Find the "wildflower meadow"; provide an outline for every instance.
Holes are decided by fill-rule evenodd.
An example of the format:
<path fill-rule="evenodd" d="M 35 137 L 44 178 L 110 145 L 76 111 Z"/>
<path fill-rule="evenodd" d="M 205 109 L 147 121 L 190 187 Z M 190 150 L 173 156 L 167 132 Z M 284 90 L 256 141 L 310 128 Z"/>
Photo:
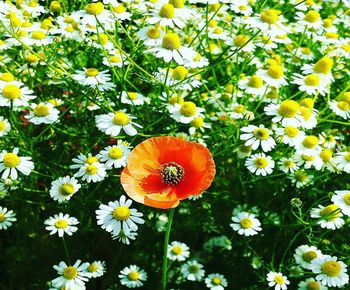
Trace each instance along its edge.
<path fill-rule="evenodd" d="M 0 5 L 0 290 L 120 290 L 134 288 L 157 290 L 293 290 L 349 289 L 350 243 L 350 0 L 344 0 L 149 0 L 69 0 L 49 1 L 27 0 L 1 0 Z"/>

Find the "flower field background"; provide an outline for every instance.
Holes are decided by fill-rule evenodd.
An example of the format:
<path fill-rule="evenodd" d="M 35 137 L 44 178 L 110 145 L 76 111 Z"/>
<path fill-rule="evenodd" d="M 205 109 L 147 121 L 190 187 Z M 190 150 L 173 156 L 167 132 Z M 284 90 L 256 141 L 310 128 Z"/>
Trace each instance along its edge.
<path fill-rule="evenodd" d="M 0 2 L 0 289 L 62 289 L 66 290 L 97 289 L 223 289 L 291 289 L 308 290 L 349 289 L 348 266 L 350 262 L 349 232 L 350 228 L 350 148 L 349 143 L 350 121 L 350 1 L 289 1 L 173 0 L 131 1 L 105 0 L 101 2 L 73 1 L 25 1 Z"/>

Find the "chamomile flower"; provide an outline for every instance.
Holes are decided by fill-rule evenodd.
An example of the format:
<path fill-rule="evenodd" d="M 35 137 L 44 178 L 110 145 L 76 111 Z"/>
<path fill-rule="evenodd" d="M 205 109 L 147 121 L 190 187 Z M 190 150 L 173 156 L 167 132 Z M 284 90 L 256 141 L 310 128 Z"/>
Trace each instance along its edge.
<path fill-rule="evenodd" d="M 165 33 L 160 27 L 150 26 L 146 26 L 137 32 L 137 36 L 142 40 L 145 46 L 156 46 L 161 45 L 163 37 L 164 37 Z"/>
<path fill-rule="evenodd" d="M 320 28 L 322 25 L 323 24 L 322 19 L 320 15 L 317 11 L 313 10 L 309 10 L 307 13 L 299 12 L 296 13 L 296 19 L 300 25 L 302 28 L 302 26 L 306 26 L 308 29 L 312 29 L 316 30 Z"/>
<path fill-rule="evenodd" d="M 349 277 L 347 273 L 347 268 L 346 264 L 341 261 L 338 261 L 338 258 L 333 256 L 325 255 L 324 256 L 316 259 L 312 261 L 311 265 L 311 269 L 313 273 L 317 275 L 315 279 L 325 285 L 329 287 L 341 287 L 349 283 Z"/>
<path fill-rule="evenodd" d="M 106 270 L 106 266 L 104 261 L 95 261 L 91 263 L 87 263 L 87 266 L 85 274 L 88 278 L 95 278 L 103 276 Z"/>
<path fill-rule="evenodd" d="M 117 145 L 109 146 L 108 146 L 101 151 L 100 152 L 97 156 L 101 161 L 101 162 L 105 162 L 105 166 L 109 169 L 113 168 L 118 168 L 125 167 L 127 164 L 127 160 L 128 156 L 130 153 L 130 151 L 126 145 L 120 140 L 119 140 Z"/>
<path fill-rule="evenodd" d="M 305 136 L 305 132 L 301 130 L 294 126 L 286 126 L 282 128 L 275 128 L 275 133 L 277 137 L 276 140 L 277 140 L 292 147 L 294 147 L 301 143 Z"/>
<path fill-rule="evenodd" d="M 299 167 L 296 162 L 296 160 L 292 157 L 290 158 L 282 157 L 278 162 L 280 170 L 286 173 L 292 173 L 298 170 L 299 168 Z"/>
<path fill-rule="evenodd" d="M 275 290 L 286 290 L 288 285 L 290 284 L 290 282 L 287 278 L 286 276 L 279 272 L 272 272 L 272 271 L 267 274 L 268 287 L 274 287 Z"/>
<path fill-rule="evenodd" d="M 296 248 L 294 256 L 296 263 L 305 269 L 311 270 L 311 262 L 315 259 L 319 258 L 323 256 L 320 250 L 319 250 L 314 246 L 302 245 L 297 248 Z"/>
<path fill-rule="evenodd" d="M 266 71 L 262 69 L 258 70 L 256 74 L 268 85 L 277 88 L 279 88 L 288 84 L 288 83 L 284 74 L 284 70 L 282 66 L 278 64 L 271 64 Z"/>
<path fill-rule="evenodd" d="M 178 122 L 186 124 L 193 122 L 195 118 L 200 117 L 204 110 L 203 108 L 197 107 L 195 103 L 191 101 L 186 101 L 181 104 L 177 103 L 176 103 L 171 106 L 168 106 L 169 113 L 170 113 L 172 118 Z"/>
<path fill-rule="evenodd" d="M 49 218 L 49 219 L 45 220 L 44 224 L 48 226 L 45 227 L 46 230 L 50 231 L 50 235 L 53 235 L 57 233 L 59 237 L 63 237 L 65 233 L 66 234 L 70 236 L 78 230 L 79 229 L 75 226 L 80 223 L 79 222 L 75 217 L 71 217 L 67 214 L 59 213 L 59 214 Z"/>
<path fill-rule="evenodd" d="M 181 273 L 184 278 L 191 281 L 201 281 L 203 278 L 205 274 L 205 270 L 203 269 L 203 265 L 194 260 L 187 262 L 181 266 Z"/>
<path fill-rule="evenodd" d="M 13 83 L 9 84 L 5 84 L 0 86 L 0 107 L 10 107 L 12 102 L 14 107 L 27 106 L 28 106 L 28 101 L 36 98 L 37 97 L 31 94 L 33 94 L 33 90 L 31 90 L 24 86 L 20 83 Z"/>
<path fill-rule="evenodd" d="M 142 126 L 132 121 L 137 118 L 125 113 L 125 110 L 119 110 L 114 113 L 110 113 L 106 114 L 98 115 L 95 118 L 96 125 L 99 130 L 110 136 L 115 137 L 119 135 L 122 129 L 126 134 L 130 136 L 134 136 L 138 133 L 135 127 L 142 128 Z"/>
<path fill-rule="evenodd" d="M 332 74 L 332 69 L 334 62 L 332 58 L 326 56 L 321 58 L 313 65 L 309 64 L 304 64 L 301 68 L 302 72 L 304 75 L 309 74 L 315 74 L 319 75 L 322 79 L 324 86 L 327 86 L 334 80 Z"/>
<path fill-rule="evenodd" d="M 11 227 L 14 222 L 17 221 L 16 214 L 12 211 L 14 210 L 9 210 L 5 207 L 1 207 L 0 205 L 0 230 L 7 230 L 7 228 Z"/>
<path fill-rule="evenodd" d="M 314 95 L 316 94 L 325 95 L 327 91 L 327 88 L 322 81 L 322 78 L 317 74 L 309 74 L 306 76 L 301 75 L 301 74 L 296 73 L 293 75 L 293 79 L 292 83 L 299 85 L 299 90 L 305 92 L 309 95 Z"/>
<path fill-rule="evenodd" d="M 329 106 L 330 108 L 336 115 L 341 117 L 346 120 L 350 118 L 350 107 L 349 102 L 343 101 L 342 100 L 338 101 L 333 100 L 329 102 Z"/>
<path fill-rule="evenodd" d="M 300 106 L 296 101 L 292 100 L 285 100 L 278 104 L 270 104 L 264 108 L 265 111 L 267 115 L 274 116 L 272 120 L 272 122 L 276 123 L 280 123 L 284 127 L 289 126 L 300 127 L 301 125 L 298 117 L 300 116 Z"/>
<path fill-rule="evenodd" d="M 123 91 L 121 95 L 121 103 L 137 106 L 143 105 L 145 103 L 149 102 L 149 99 L 141 94 L 136 92 L 130 92 L 132 91 L 127 92 Z"/>
<path fill-rule="evenodd" d="M 260 124 L 259 127 L 253 125 L 249 125 L 245 127 L 241 127 L 241 131 L 245 133 L 240 135 L 240 140 L 245 140 L 245 146 L 251 146 L 252 150 L 258 149 L 260 145 L 262 149 L 265 152 L 271 151 L 275 146 L 276 144 L 273 138 L 271 137 L 272 133 L 269 129 L 265 128 L 264 124 Z"/>
<path fill-rule="evenodd" d="M 11 127 L 11 126 L 7 119 L 3 118 L 5 117 L 0 116 L 0 137 L 2 137 L 8 134 L 9 131 L 10 133 Z"/>
<path fill-rule="evenodd" d="M 130 240 L 135 240 L 137 235 L 137 232 L 135 231 L 123 232 L 125 231 L 121 230 L 118 235 L 113 235 L 113 232 L 112 234 L 112 238 L 113 240 L 117 240 L 123 243 L 123 244 L 130 245 Z"/>
<path fill-rule="evenodd" d="M 77 70 L 75 74 L 72 75 L 72 78 L 78 82 L 80 84 L 84 86 L 90 86 L 90 87 L 95 89 L 95 88 L 101 91 L 107 91 L 112 89 L 116 86 L 111 82 L 111 78 L 108 70 L 100 71 L 98 69 L 94 68 L 89 68 L 85 69 L 81 70 Z"/>
<path fill-rule="evenodd" d="M 260 221 L 256 218 L 254 214 L 250 214 L 247 212 L 240 212 L 233 216 L 232 219 L 233 223 L 229 225 L 233 228 L 232 229 L 238 232 L 238 234 L 246 236 L 250 236 L 258 234 L 258 232 L 262 230 Z"/>
<path fill-rule="evenodd" d="M 323 285 L 319 282 L 317 281 L 313 278 L 309 278 L 304 281 L 301 281 L 298 285 L 298 290 L 328 290 L 328 287 Z"/>
<path fill-rule="evenodd" d="M 336 155 L 334 159 L 334 163 L 338 170 L 341 170 L 347 173 L 350 173 L 350 151 L 346 151 L 344 152 L 340 152 L 336 153 Z"/>
<path fill-rule="evenodd" d="M 33 158 L 29 157 L 22 157 L 18 156 L 19 149 L 18 148 L 14 148 L 12 152 L 8 152 L 4 149 L 0 154 L 0 173 L 3 172 L 1 178 L 6 180 L 9 176 L 12 180 L 16 180 L 18 178 L 18 174 L 17 170 L 23 174 L 25 175 L 29 175 L 34 168 L 34 163 L 30 160 Z"/>
<path fill-rule="evenodd" d="M 122 229 L 126 233 L 132 231 L 136 231 L 138 228 L 137 224 L 142 224 L 145 222 L 141 217 L 144 215 L 136 210 L 137 209 L 130 208 L 132 201 L 131 199 L 127 199 L 123 194 L 119 200 L 109 202 L 108 205 L 101 204 L 99 207 L 99 210 L 96 210 L 97 224 L 99 225 L 108 232 L 110 232 L 114 235 L 118 235 Z"/>
<path fill-rule="evenodd" d="M 78 182 L 78 180 L 73 177 L 67 176 L 63 177 L 60 177 L 56 180 L 51 183 L 50 195 L 53 199 L 58 201 L 59 203 L 70 200 L 70 199 L 81 187 L 81 186 Z"/>
<path fill-rule="evenodd" d="M 321 146 L 319 145 L 320 141 L 318 137 L 313 135 L 307 135 L 309 136 L 305 136 L 300 143 L 295 146 L 296 151 L 302 154 L 310 156 L 311 155 L 315 155 L 321 152 Z"/>
<path fill-rule="evenodd" d="M 191 136 L 194 135 L 197 130 L 204 132 L 206 128 L 207 129 L 211 128 L 211 124 L 207 123 L 204 122 L 204 118 L 203 116 L 199 116 L 195 118 L 194 118 L 192 122 L 191 123 L 191 127 L 189 129 L 189 133 Z"/>
<path fill-rule="evenodd" d="M 228 284 L 226 279 L 223 275 L 219 274 L 209 274 L 207 278 L 205 278 L 205 281 L 206 287 L 210 289 L 211 290 L 224 290 L 225 286 L 226 288 Z"/>
<path fill-rule="evenodd" d="M 34 45 L 39 46 L 45 46 L 53 42 L 53 37 L 48 34 L 47 31 L 41 29 L 39 30 L 40 29 L 33 31 L 22 39 L 23 42 L 30 46 Z"/>
<path fill-rule="evenodd" d="M 263 153 L 260 153 L 252 155 L 246 159 L 245 164 L 249 171 L 256 174 L 256 175 L 260 175 L 265 176 L 272 173 L 275 165 L 275 163 L 270 156 L 267 156 Z"/>
<path fill-rule="evenodd" d="M 108 67 L 118 67 L 120 68 L 129 64 L 129 60 L 128 62 L 127 57 L 124 52 L 124 54 L 122 54 L 119 50 L 115 50 L 113 51 L 109 51 L 107 56 L 104 56 L 102 63 Z"/>
<path fill-rule="evenodd" d="M 263 81 L 261 77 L 257 75 L 251 75 L 253 76 L 247 78 L 241 79 L 238 83 L 239 88 L 243 90 L 248 94 L 251 94 L 257 96 L 262 96 L 266 93 L 267 87 L 265 86 Z"/>
<path fill-rule="evenodd" d="M 73 175 L 76 177 L 81 177 L 84 182 L 86 180 L 87 183 L 93 182 L 97 182 L 101 181 L 107 176 L 106 169 L 105 165 L 99 162 L 94 162 L 90 164 L 86 163 L 82 166 L 80 168 L 78 172 Z"/>
<path fill-rule="evenodd" d="M 165 4 L 158 10 L 160 11 L 154 11 L 151 16 L 151 17 L 147 18 L 147 22 L 151 24 L 157 24 L 157 23 L 161 26 L 167 26 L 171 28 L 173 28 L 176 26 L 181 29 L 185 26 L 183 19 L 180 15 L 180 11 L 176 10 L 173 4 L 169 4 Z"/>
<path fill-rule="evenodd" d="M 337 190 L 333 196 L 332 197 L 331 201 L 341 209 L 342 213 L 348 216 L 350 216 L 350 190 Z"/>
<path fill-rule="evenodd" d="M 189 248 L 186 244 L 180 242 L 174 241 L 168 247 L 168 252 L 167 256 L 169 260 L 176 261 L 185 261 L 189 256 L 190 255 Z"/>
<path fill-rule="evenodd" d="M 48 103 L 31 104 L 31 109 L 32 109 L 29 113 L 29 115 L 25 116 L 29 121 L 30 122 L 37 125 L 42 124 L 49 124 L 53 123 L 57 121 L 59 117 L 59 112 L 55 107 L 54 109 L 54 105 L 48 102 Z"/>
<path fill-rule="evenodd" d="M 319 219 L 318 224 L 323 228 L 329 229 L 333 230 L 341 228 L 345 223 L 345 222 L 342 218 L 343 215 L 338 205 L 334 204 L 329 204 L 331 205 L 325 206 L 319 205 L 318 208 L 312 208 L 311 211 L 311 217 Z"/>
<path fill-rule="evenodd" d="M 59 277 L 51 281 L 53 287 L 60 289 L 70 290 L 81 289 L 85 289 L 85 282 L 89 281 L 86 275 L 86 269 L 89 264 L 85 263 L 81 264 L 81 260 L 77 260 L 72 266 L 70 264 L 69 266 L 63 261 L 58 264 L 53 266 L 59 276 Z"/>
<path fill-rule="evenodd" d="M 131 265 L 127 267 L 126 267 L 120 271 L 120 274 L 118 275 L 121 284 L 129 288 L 137 288 L 143 286 L 143 282 L 147 281 L 147 273 L 139 267 L 135 265 Z"/>

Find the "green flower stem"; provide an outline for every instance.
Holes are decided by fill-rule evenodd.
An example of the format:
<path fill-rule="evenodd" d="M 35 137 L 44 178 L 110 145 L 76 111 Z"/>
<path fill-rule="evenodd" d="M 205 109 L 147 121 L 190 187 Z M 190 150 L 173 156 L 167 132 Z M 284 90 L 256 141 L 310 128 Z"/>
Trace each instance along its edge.
<path fill-rule="evenodd" d="M 69 254 L 67 246 L 63 235 L 62 240 L 63 244 L 67 259 L 69 265 L 71 265 L 70 257 Z"/>
<path fill-rule="evenodd" d="M 165 237 L 164 242 L 163 262 L 162 273 L 162 290 L 166 290 L 167 278 L 167 270 L 168 266 L 167 263 L 168 261 L 167 256 L 169 240 L 171 229 L 175 208 L 171 208 L 168 220 Z"/>

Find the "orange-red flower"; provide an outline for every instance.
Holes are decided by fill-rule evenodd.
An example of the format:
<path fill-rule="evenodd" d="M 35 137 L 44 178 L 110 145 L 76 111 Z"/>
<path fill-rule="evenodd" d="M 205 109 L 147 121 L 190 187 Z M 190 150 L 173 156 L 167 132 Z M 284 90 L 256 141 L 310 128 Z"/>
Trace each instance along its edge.
<path fill-rule="evenodd" d="M 198 143 L 186 141 L 180 138 L 174 137 L 155 137 L 146 140 L 135 147 L 130 154 L 128 158 L 128 164 L 121 174 L 121 184 L 128 195 L 137 202 L 150 206 L 158 208 L 169 208 L 176 207 L 180 201 L 187 198 L 192 195 L 198 195 L 208 188 L 211 184 L 215 175 L 215 164 L 211 154 L 206 147 Z"/>

